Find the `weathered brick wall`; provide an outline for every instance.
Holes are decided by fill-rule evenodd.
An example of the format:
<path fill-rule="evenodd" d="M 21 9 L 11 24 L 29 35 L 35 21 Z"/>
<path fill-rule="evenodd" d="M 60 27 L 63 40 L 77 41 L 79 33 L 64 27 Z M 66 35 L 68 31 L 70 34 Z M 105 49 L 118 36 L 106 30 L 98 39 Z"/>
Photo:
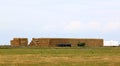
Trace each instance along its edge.
<path fill-rule="evenodd" d="M 98 47 L 103 46 L 103 39 L 76 39 L 72 38 L 74 39 L 70 38 L 71 39 L 67 38 L 33 38 L 30 44 L 30 46 L 34 46 L 47 47 L 55 47 L 59 44 L 71 44 L 73 46 L 78 46 L 78 43 L 85 43 L 86 45 L 84 46 L 93 47 Z"/>
<path fill-rule="evenodd" d="M 13 38 L 15 39 L 11 40 L 11 46 L 20 46 L 20 39 L 18 38 Z"/>
<path fill-rule="evenodd" d="M 11 46 L 27 46 L 28 44 L 28 39 L 26 38 L 13 38 L 15 39 L 11 40 Z"/>
<path fill-rule="evenodd" d="M 28 39 L 26 38 L 20 38 L 20 46 L 27 46 L 28 44 Z"/>
<path fill-rule="evenodd" d="M 29 45 L 30 46 L 35 46 L 44 47 L 48 47 L 50 42 L 49 43 L 49 39 L 39 38 L 33 38 Z"/>
<path fill-rule="evenodd" d="M 50 39 L 50 46 L 54 46 L 53 47 L 57 46 L 57 44 L 66 44 L 70 43 L 69 40 L 70 39 Z"/>
<path fill-rule="evenodd" d="M 86 46 L 94 47 L 98 47 L 101 46 L 99 47 L 103 46 L 103 39 L 86 39 Z"/>
<path fill-rule="evenodd" d="M 80 43 L 85 43 L 87 45 L 85 46 L 94 47 L 98 47 L 103 46 L 103 39 L 51 39 L 50 44 L 50 46 L 57 46 L 57 44 L 71 44 L 73 46 L 77 46 L 79 42 Z"/>
<path fill-rule="evenodd" d="M 14 41 L 12 39 L 10 42 L 11 46 L 14 46 Z"/>

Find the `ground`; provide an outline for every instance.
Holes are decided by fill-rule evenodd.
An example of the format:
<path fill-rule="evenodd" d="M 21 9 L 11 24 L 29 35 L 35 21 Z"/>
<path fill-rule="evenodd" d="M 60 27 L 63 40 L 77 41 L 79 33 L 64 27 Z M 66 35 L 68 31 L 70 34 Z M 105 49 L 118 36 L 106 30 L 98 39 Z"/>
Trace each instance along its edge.
<path fill-rule="evenodd" d="M 120 47 L 85 47 L 77 48 L 79 47 L 75 48 L 39 48 L 33 47 L 35 48 L 4 48 L 0 49 L 0 66 L 120 66 Z"/>

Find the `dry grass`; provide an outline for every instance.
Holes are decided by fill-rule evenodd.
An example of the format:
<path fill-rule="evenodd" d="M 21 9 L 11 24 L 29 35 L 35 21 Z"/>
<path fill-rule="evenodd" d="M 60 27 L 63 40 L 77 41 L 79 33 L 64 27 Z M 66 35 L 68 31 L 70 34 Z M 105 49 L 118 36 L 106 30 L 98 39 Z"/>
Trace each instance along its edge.
<path fill-rule="evenodd" d="M 61 61 L 68 62 L 82 62 L 97 61 L 101 61 L 114 62 L 112 63 L 116 62 L 120 62 L 120 56 L 111 56 L 113 57 L 109 56 L 102 56 L 92 57 L 94 56 L 90 57 L 51 57 L 53 56 L 49 57 L 51 56 L 45 57 L 44 57 L 38 54 L 39 55 L 27 54 L 25 55 L 0 55 L 0 62 L 1 64 L 5 64 L 8 63 L 9 65 L 9 63 L 13 64 L 17 63 L 26 64 L 30 63 L 31 64 L 43 62 L 56 63 L 63 62 Z"/>
<path fill-rule="evenodd" d="M 107 48 L 109 49 L 103 48 L 94 48 L 87 50 L 85 49 L 87 48 L 83 48 L 81 49 L 24 49 L 24 51 L 26 53 L 18 54 L 20 53 L 23 52 L 23 49 L 1 49 L 0 50 L 4 50 L 4 52 L 0 51 L 1 55 L 0 53 L 0 66 L 29 66 L 27 65 L 32 66 L 119 66 L 120 64 L 120 53 L 118 53 L 120 48 Z M 6 54 L 6 52 L 10 52 L 10 51 L 7 50 L 12 50 L 12 51 L 14 50 L 14 52 L 11 52 L 12 53 L 10 54 Z M 34 50 L 34 53 L 33 51 L 30 53 L 31 50 Z M 19 51 L 18 52 L 18 53 L 16 52 L 16 55 L 15 52 L 15 51 Z M 107 52 L 105 53 L 103 53 L 103 52 L 104 49 L 104 52 Z M 83 51 L 85 52 L 80 52 Z M 36 50 L 36 54 L 35 52 Z M 111 53 L 112 52 L 114 53 Z"/>

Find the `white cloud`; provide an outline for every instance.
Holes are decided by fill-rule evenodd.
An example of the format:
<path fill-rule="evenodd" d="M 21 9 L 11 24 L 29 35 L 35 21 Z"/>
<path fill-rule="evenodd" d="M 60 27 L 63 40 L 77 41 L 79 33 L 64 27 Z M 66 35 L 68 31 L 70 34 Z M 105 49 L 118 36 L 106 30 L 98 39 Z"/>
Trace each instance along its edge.
<path fill-rule="evenodd" d="M 53 31 L 55 32 L 60 31 L 71 32 L 75 32 L 78 31 L 76 32 L 80 31 L 87 32 L 88 31 L 92 31 L 96 32 L 97 31 L 106 33 L 109 32 L 115 31 L 120 29 L 120 22 L 106 22 L 106 23 L 94 21 L 90 22 L 84 22 L 76 21 L 72 21 L 67 23 L 62 23 L 52 24 L 54 23 L 50 24 L 50 23 L 45 25 L 41 27 L 42 31 L 48 31 L 46 32 Z"/>
<path fill-rule="evenodd" d="M 120 28 L 120 22 L 108 22 L 108 24 L 107 22 L 105 26 L 104 24 L 104 31 L 112 31 L 119 30 Z"/>
<path fill-rule="evenodd" d="M 120 22 L 113 22 L 115 21 L 109 22 L 104 22 L 106 23 L 102 22 L 98 22 L 96 21 L 86 22 L 76 21 L 72 21 L 70 22 L 66 22 L 62 23 L 64 22 L 58 23 L 51 23 L 41 24 L 41 27 L 40 25 L 36 25 L 36 27 L 33 23 L 30 27 L 30 25 L 28 27 L 30 28 L 25 28 L 25 25 L 22 25 L 23 27 L 20 27 L 15 24 L 3 24 L 5 23 L 1 24 L 0 29 L 3 30 L 12 30 L 13 28 L 14 31 L 20 29 L 18 30 L 22 29 L 21 30 L 24 28 L 24 30 L 27 30 L 25 31 L 29 30 L 34 29 L 34 31 L 49 32 L 61 32 L 59 31 L 66 32 L 80 32 L 78 31 L 87 32 L 91 31 L 94 32 L 98 31 L 101 32 L 106 33 L 110 32 L 117 31 L 120 29 Z M 32 25 L 35 27 L 31 27 Z"/>
<path fill-rule="evenodd" d="M 101 23 L 99 22 L 93 21 L 91 22 L 90 22 L 86 24 L 87 28 L 85 29 L 89 29 L 96 30 L 100 29 L 101 25 Z"/>
<path fill-rule="evenodd" d="M 66 29 L 64 30 L 70 31 L 74 31 L 72 32 L 77 31 L 84 31 L 93 30 L 91 31 L 96 30 L 94 31 L 99 30 L 100 30 L 102 24 L 99 22 L 94 21 L 92 22 L 85 22 L 75 21 L 71 21 L 73 22 L 68 22 L 70 23 L 66 24 L 68 26 L 63 27 Z"/>
<path fill-rule="evenodd" d="M 69 22 L 67 25 L 66 23 L 65 30 L 71 31 L 74 31 L 79 30 L 83 28 L 83 24 L 81 22 L 77 21 L 72 21 L 74 22 Z"/>

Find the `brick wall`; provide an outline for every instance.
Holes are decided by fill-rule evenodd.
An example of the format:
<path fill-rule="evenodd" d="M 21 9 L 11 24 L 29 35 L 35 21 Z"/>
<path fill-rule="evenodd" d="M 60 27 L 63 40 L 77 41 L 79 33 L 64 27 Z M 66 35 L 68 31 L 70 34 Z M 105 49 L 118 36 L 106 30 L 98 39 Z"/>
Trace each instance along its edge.
<path fill-rule="evenodd" d="M 27 46 L 28 44 L 28 39 L 26 38 L 13 38 L 15 39 L 11 40 L 11 46 Z"/>
<path fill-rule="evenodd" d="M 81 39 L 67 38 L 33 38 L 31 42 L 30 41 L 30 46 L 34 46 L 47 47 L 55 47 L 59 44 L 71 44 L 71 46 L 78 46 L 78 43 L 81 43 L 79 42 L 84 43 L 85 43 L 85 46 L 92 47 L 99 47 L 103 46 L 103 39 Z"/>

